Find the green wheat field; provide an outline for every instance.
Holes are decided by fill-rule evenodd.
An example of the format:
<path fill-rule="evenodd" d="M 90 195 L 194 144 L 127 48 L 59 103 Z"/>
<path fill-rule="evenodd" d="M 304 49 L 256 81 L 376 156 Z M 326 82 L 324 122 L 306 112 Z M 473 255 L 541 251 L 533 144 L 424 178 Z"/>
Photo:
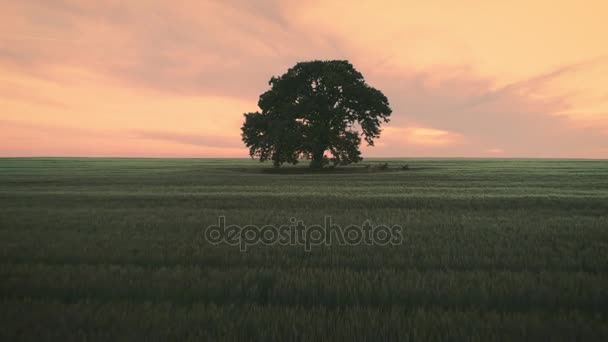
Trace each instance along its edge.
<path fill-rule="evenodd" d="M 366 159 L 362 164 L 319 173 L 305 172 L 305 166 L 289 167 L 279 172 L 269 172 L 270 165 L 244 159 L 0 158 L 0 341 L 145 341 L 257 340 L 261 341 L 322 340 L 475 340 L 608 340 L 608 160 L 470 159 Z M 204 229 L 224 215 L 229 224 L 283 225 L 293 216 L 307 224 L 321 224 L 327 214 L 339 225 L 370 223 L 403 226 L 403 243 L 395 246 L 316 246 L 308 253 L 302 247 L 256 245 L 241 253 L 236 246 L 210 244 L 204 240 Z M 389 169 L 380 171 L 378 165 L 387 162 Z"/>

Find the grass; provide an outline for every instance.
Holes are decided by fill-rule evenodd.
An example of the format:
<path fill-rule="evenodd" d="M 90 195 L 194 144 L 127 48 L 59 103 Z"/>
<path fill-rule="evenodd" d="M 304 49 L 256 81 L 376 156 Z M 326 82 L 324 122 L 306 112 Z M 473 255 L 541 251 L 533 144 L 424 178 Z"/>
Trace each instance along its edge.
<path fill-rule="evenodd" d="M 263 340 L 480 340 L 608 340 L 608 161 L 576 160 L 393 159 L 365 161 L 373 167 L 356 166 L 319 173 L 305 172 L 300 166 L 275 173 L 265 171 L 270 166 L 243 159 L 0 158 L 0 341 L 33 340 Z M 222 214 L 230 224 L 283 225 L 293 216 L 309 224 L 320 224 L 327 214 L 338 224 L 398 224 L 404 227 L 402 246 L 343 246 L 315 247 L 309 254 L 299 247 L 253 245 L 245 254 L 232 246 L 207 244 L 202 231 Z M 388 171 L 376 167 L 388 162 Z"/>

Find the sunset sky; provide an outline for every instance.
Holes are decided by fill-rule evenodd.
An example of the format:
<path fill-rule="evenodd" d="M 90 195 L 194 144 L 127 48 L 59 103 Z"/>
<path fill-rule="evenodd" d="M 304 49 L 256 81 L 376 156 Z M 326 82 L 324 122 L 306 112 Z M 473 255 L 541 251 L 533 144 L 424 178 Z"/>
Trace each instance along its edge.
<path fill-rule="evenodd" d="M 269 77 L 281 74 L 299 61 L 318 59 L 347 59 L 364 75 L 369 84 L 386 93 L 394 112 L 375 148 L 363 148 L 364 157 L 551 157 L 608 158 L 608 0 L 548 1 L 495 1 L 491 0 L 431 1 L 295 1 L 283 0 L 121 1 L 13 0 L 0 4 L 0 156 L 130 156 L 153 157 L 247 157 L 247 150 L 239 138 L 244 112 L 257 110 L 257 97 L 268 88 Z"/>

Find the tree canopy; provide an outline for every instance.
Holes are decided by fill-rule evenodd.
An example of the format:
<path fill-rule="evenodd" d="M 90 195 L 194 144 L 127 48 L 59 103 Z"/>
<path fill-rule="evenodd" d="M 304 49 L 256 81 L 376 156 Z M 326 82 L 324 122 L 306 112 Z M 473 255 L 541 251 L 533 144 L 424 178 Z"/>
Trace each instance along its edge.
<path fill-rule="evenodd" d="M 258 106 L 262 111 L 246 113 L 242 131 L 242 138 L 247 147 L 252 158 L 258 158 L 262 161 L 271 160 L 276 168 L 284 163 L 296 164 L 299 159 L 311 159 L 311 168 L 321 168 L 330 163 L 334 165 L 345 165 L 363 160 L 359 148 L 362 137 L 368 145 L 373 146 L 374 140 L 380 136 L 380 124 L 389 122 L 389 117 L 392 111 L 387 98 L 383 93 L 367 84 L 362 75 L 346 60 L 331 60 L 329 61 L 318 61 L 300 62 L 279 77 L 272 77 L 269 82 L 270 89 L 259 96 Z"/>

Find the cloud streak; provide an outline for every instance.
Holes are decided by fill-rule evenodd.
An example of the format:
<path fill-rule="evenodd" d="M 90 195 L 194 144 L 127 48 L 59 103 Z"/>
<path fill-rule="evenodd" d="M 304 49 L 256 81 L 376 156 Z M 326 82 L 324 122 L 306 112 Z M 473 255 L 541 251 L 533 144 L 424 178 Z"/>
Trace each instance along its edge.
<path fill-rule="evenodd" d="M 206 135 L 198 133 L 194 133 L 157 131 L 139 131 L 133 132 L 138 139 L 156 140 L 176 142 L 182 144 L 209 147 L 231 148 L 236 149 L 244 149 L 243 144 L 239 141 L 237 137 L 231 136 L 226 136 Z"/>

